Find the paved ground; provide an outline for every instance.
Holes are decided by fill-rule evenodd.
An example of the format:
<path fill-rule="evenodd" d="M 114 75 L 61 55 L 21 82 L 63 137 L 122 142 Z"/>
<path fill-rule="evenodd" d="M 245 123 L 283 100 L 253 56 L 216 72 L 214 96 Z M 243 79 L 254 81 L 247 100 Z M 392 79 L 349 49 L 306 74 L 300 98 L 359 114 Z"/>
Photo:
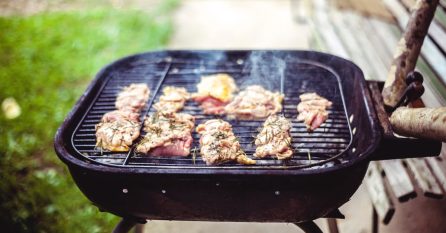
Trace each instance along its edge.
<path fill-rule="evenodd" d="M 291 12 L 290 1 L 286 0 L 264 0 L 260 1 L 250 0 L 239 1 L 231 0 L 187 0 L 182 1 L 175 18 L 175 32 L 170 44 L 170 48 L 197 48 L 201 49 L 212 48 L 222 48 L 229 49 L 242 48 L 246 49 L 253 48 L 261 48 L 290 49 L 308 48 L 308 43 L 309 27 L 300 25 L 293 22 Z"/>
<path fill-rule="evenodd" d="M 170 49 L 303 49 L 309 49 L 310 30 L 308 25 L 296 23 L 293 19 L 289 0 L 246 0 L 242 1 L 228 0 L 186 0 L 181 2 L 180 6 L 175 15 L 175 32 L 169 46 Z M 203 222 L 184 222 L 150 221 L 145 228 L 146 232 L 165 233 L 169 232 L 194 233 L 208 232 L 223 233 L 268 233 L 273 232 L 288 233 L 296 233 L 300 231 L 297 227 L 291 224 L 265 223 L 225 223 Z M 363 233 L 370 232 L 371 206 L 364 188 L 361 187 L 350 202 L 343 206 L 341 211 L 347 216 L 347 220 L 338 220 L 339 226 L 342 233 Z M 318 224 L 327 232 L 326 220 L 318 220 Z"/>

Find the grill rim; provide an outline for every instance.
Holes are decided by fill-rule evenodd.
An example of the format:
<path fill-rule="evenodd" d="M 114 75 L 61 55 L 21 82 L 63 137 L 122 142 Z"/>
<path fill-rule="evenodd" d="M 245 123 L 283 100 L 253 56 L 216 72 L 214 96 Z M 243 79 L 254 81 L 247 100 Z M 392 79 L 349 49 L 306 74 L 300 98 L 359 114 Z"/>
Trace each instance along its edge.
<path fill-rule="evenodd" d="M 96 75 L 65 119 L 63 123 L 56 133 L 54 144 L 55 149 L 60 159 L 70 166 L 79 166 L 90 170 L 120 173 L 157 174 L 174 174 L 207 175 L 209 174 L 222 175 L 285 175 L 323 174 L 333 172 L 358 164 L 370 157 L 372 153 L 378 146 L 381 140 L 382 132 L 378 125 L 378 120 L 368 88 L 361 69 L 355 64 L 345 59 L 330 54 L 312 51 L 302 50 L 162 50 L 160 51 L 147 52 L 130 55 L 117 60 L 102 68 Z M 78 128 L 75 119 L 75 114 L 86 115 L 86 113 L 93 105 L 84 102 L 89 99 L 92 100 L 96 99 L 111 77 L 101 81 L 102 77 L 114 67 L 123 62 L 147 54 L 159 56 L 160 60 L 154 60 L 153 65 L 162 62 L 170 62 L 164 57 L 172 57 L 172 54 L 179 53 L 196 53 L 200 54 L 213 53 L 250 53 L 254 52 L 260 52 L 311 53 L 317 56 L 332 57 L 347 64 L 358 72 L 360 76 L 359 83 L 365 107 L 372 132 L 369 132 L 372 144 L 363 151 L 353 158 L 343 163 L 328 167 L 319 167 L 316 169 L 308 169 L 304 168 L 294 169 L 290 167 L 281 167 L 281 169 L 268 169 L 268 167 L 257 167 L 253 168 L 245 167 L 225 167 L 225 169 L 216 169 L 211 166 L 195 169 L 197 167 L 191 167 L 183 168 L 179 166 L 170 167 L 165 165 L 159 166 L 117 165 L 109 164 L 105 165 L 96 161 L 88 162 L 84 159 L 72 154 L 76 149 L 64 142 L 63 138 L 68 138 L 72 139 L 74 133 L 66 137 L 64 134 L 69 132 L 71 127 Z M 324 68 L 329 68 L 332 73 L 337 74 L 331 67 L 324 66 Z M 345 108 L 345 97 L 342 93 L 342 102 Z M 344 151 L 349 148 L 353 140 L 352 138 Z M 349 132 L 352 137 L 351 126 L 348 121 Z M 96 93 L 91 94 L 95 88 L 100 88 Z M 84 107 L 85 111 L 79 112 Z M 341 93 L 343 89 L 339 86 Z M 346 118 L 348 112 L 345 110 Z M 339 82 L 339 75 L 336 76 Z M 339 153 L 338 157 L 344 153 Z M 316 63 L 323 64 L 316 61 Z M 337 83 L 341 86 L 340 82 Z"/>

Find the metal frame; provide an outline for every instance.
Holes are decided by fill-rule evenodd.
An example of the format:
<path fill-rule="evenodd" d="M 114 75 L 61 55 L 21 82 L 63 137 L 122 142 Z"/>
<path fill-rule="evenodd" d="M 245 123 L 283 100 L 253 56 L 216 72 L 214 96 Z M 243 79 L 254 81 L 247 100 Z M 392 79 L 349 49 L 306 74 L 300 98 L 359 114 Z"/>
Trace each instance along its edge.
<path fill-rule="evenodd" d="M 139 222 L 133 220 L 128 218 L 123 218 L 117 225 L 113 231 L 111 232 L 114 233 L 127 233 L 135 227 L 135 233 L 143 233 L 143 229 L 142 229 L 144 225 L 139 224 Z M 307 221 L 309 222 L 293 223 L 293 224 L 300 228 L 300 229 L 306 233 L 323 233 L 321 229 L 313 222 L 315 221 Z M 329 226 L 329 232 L 332 233 L 337 233 L 337 224 L 335 227 L 336 231 L 332 231 L 333 228 Z M 330 221 L 330 219 L 327 220 Z M 329 225 L 330 226 L 330 222 Z"/>

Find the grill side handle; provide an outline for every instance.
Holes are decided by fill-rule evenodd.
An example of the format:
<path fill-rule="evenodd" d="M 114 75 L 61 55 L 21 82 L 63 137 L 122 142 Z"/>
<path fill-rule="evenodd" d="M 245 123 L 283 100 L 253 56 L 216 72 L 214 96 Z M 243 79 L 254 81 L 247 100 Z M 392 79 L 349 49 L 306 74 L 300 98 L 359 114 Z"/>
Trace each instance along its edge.
<path fill-rule="evenodd" d="M 427 139 L 410 138 L 402 137 L 391 136 L 391 137 L 386 136 L 382 139 L 380 144 L 372 157 L 371 156 L 372 160 L 380 160 L 399 159 L 412 158 L 427 157 L 438 156 L 441 151 L 442 143 L 439 141 Z"/>
<path fill-rule="evenodd" d="M 402 137 L 395 134 L 393 130 L 387 113 L 384 108 L 383 100 L 380 91 L 382 83 L 376 82 L 368 82 L 369 89 L 372 95 L 373 100 L 378 119 L 379 119 L 381 129 L 383 137 L 382 138 L 380 144 L 371 158 L 373 160 L 379 160 L 398 159 L 422 157 L 438 156 L 440 153 L 442 145 L 441 141 L 429 139 Z"/>
<path fill-rule="evenodd" d="M 441 141 L 446 142 L 446 107 L 432 108 L 416 108 L 400 107 L 393 112 L 390 118 L 390 122 L 393 130 L 397 133 L 402 135 L 423 138 L 427 138 Z"/>

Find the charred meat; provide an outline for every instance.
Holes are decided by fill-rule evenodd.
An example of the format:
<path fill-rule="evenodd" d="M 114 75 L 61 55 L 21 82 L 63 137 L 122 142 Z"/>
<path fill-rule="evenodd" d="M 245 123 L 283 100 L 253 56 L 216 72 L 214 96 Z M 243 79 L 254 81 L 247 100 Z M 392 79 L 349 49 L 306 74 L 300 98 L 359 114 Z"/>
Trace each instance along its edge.
<path fill-rule="evenodd" d="M 140 112 L 141 110 L 145 105 L 148 99 L 150 94 L 150 90 L 146 84 L 141 83 L 139 84 L 132 84 L 128 86 L 123 88 L 123 89 L 118 95 L 116 100 L 115 105 L 118 110 L 124 110 L 136 112 Z"/>
<path fill-rule="evenodd" d="M 270 115 L 264 123 L 262 128 L 260 132 L 255 139 L 256 151 L 254 155 L 259 158 L 263 158 L 267 156 L 275 156 L 279 159 L 286 159 L 291 157 L 293 153 L 291 146 L 291 138 L 289 132 L 291 128 L 291 123 L 284 116 Z"/>
<path fill-rule="evenodd" d="M 229 116 L 227 117 L 247 120 L 252 119 L 263 119 L 282 110 L 282 103 L 284 95 L 277 92 L 273 92 L 266 90 L 262 87 L 257 85 L 249 86 L 244 90 L 240 92 L 225 108 L 225 112 Z"/>
<path fill-rule="evenodd" d="M 231 161 L 235 161 L 241 164 L 255 164 L 255 161 L 247 157 L 241 147 L 237 137 L 233 134 L 232 127 L 228 122 L 221 120 L 217 119 L 213 119 L 207 121 L 203 124 L 198 125 L 196 131 L 201 134 L 200 143 L 200 153 L 202 157 L 203 161 L 205 161 L 207 165 L 214 165 L 223 163 Z"/>
<path fill-rule="evenodd" d="M 102 149 L 110 151 L 115 151 L 119 152 L 128 151 L 134 140 L 139 137 L 140 131 L 139 133 L 140 126 L 139 119 L 139 115 L 135 113 L 130 111 L 125 111 L 117 110 L 105 114 L 102 118 L 100 123 L 95 126 L 96 132 L 96 146 Z"/>
<path fill-rule="evenodd" d="M 227 74 L 214 74 L 216 75 L 203 76 L 200 82 L 197 86 L 198 91 L 192 95 L 193 100 L 199 103 L 205 114 L 217 114 L 219 115 L 224 113 L 224 107 L 233 97 L 233 93 L 238 89 L 233 78 Z"/>
<path fill-rule="evenodd" d="M 332 107 L 332 102 L 322 97 L 315 93 L 307 93 L 300 95 L 301 102 L 297 106 L 297 110 L 300 114 L 296 117 L 298 121 L 303 121 L 308 131 L 311 132 L 322 125 L 328 118 L 328 113 L 327 108 Z"/>
<path fill-rule="evenodd" d="M 156 112 L 145 120 L 143 129 L 146 134 L 139 144 L 136 147 L 136 152 L 147 154 L 154 156 L 185 156 L 189 155 L 192 142 L 192 137 L 191 133 L 194 127 L 195 121 L 194 117 L 188 114 L 168 112 Z"/>
<path fill-rule="evenodd" d="M 168 112 L 177 112 L 183 108 L 185 103 L 190 97 L 190 95 L 185 88 L 176 87 L 170 86 L 166 86 L 168 87 L 163 88 L 163 94 L 160 98 L 158 102 L 154 104 L 154 108 L 159 111 Z"/>

